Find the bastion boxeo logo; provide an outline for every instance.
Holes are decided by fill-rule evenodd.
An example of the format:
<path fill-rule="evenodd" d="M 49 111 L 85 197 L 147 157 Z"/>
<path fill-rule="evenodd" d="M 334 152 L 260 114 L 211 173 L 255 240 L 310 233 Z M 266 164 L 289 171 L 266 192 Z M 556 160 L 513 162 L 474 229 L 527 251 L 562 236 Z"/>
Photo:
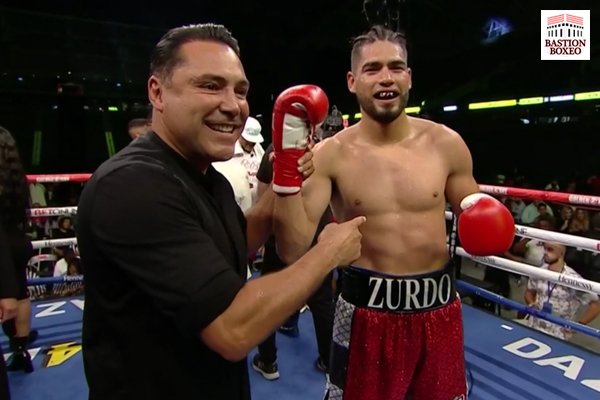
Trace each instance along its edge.
<path fill-rule="evenodd" d="M 590 60 L 590 34 L 591 26 L 589 10 L 541 10 L 541 60 Z"/>

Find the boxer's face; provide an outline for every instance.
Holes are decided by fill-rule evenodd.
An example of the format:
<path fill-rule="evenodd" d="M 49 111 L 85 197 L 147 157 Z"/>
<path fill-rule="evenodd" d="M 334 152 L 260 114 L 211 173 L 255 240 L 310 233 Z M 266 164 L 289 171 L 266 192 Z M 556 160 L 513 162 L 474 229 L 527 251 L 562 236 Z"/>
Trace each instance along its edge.
<path fill-rule="evenodd" d="M 250 110 L 246 98 L 249 87 L 241 61 L 232 49 L 223 44 L 209 41 L 196 41 L 182 45 L 178 54 L 183 61 L 174 68 L 170 82 L 166 82 L 157 77 L 151 77 L 149 81 L 149 95 L 155 111 L 154 117 L 154 125 L 157 130 L 161 128 L 178 151 L 192 161 L 197 160 L 200 165 L 215 161 L 224 161 L 233 157 L 235 142 L 239 139 Z"/>
<path fill-rule="evenodd" d="M 377 42 L 363 46 L 361 50 L 361 57 L 355 64 L 352 71 L 347 74 L 347 81 L 350 92 L 355 93 L 361 110 L 380 123 L 390 123 L 400 116 L 406 107 L 411 85 L 411 71 L 407 66 L 407 59 L 405 51 L 397 44 L 387 41 L 377 41 Z"/>

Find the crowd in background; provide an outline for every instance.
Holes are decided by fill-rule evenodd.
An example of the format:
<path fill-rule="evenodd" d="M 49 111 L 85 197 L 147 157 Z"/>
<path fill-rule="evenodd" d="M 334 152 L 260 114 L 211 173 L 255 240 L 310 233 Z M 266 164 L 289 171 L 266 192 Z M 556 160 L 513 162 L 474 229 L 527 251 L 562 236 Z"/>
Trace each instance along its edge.
<path fill-rule="evenodd" d="M 55 277 L 74 276 L 84 275 L 76 244 L 58 247 L 40 249 L 38 256 L 32 258 L 28 266 L 28 279 Z M 79 196 L 83 185 L 75 183 L 46 184 L 42 183 L 31 183 L 29 187 L 31 200 L 33 208 L 77 206 Z M 76 229 L 74 216 L 68 215 L 54 217 L 32 217 L 26 231 L 32 240 L 67 239 L 76 238 Z M 34 286 L 29 288 L 31 299 L 45 299 L 83 294 L 83 282 L 65 282 Z"/>
<path fill-rule="evenodd" d="M 505 196 L 502 200 L 511 211 L 517 224 L 579 236 L 600 239 L 600 211 L 590 207 L 576 207 L 566 204 L 538 201 L 529 201 Z M 236 147 L 234 156 L 230 161 L 215 163 L 214 167 L 230 181 L 237 201 L 243 211 L 249 208 L 256 202 L 259 183 L 256 176 L 265 151 L 260 123 L 251 117 Z M 83 276 L 83 267 L 78 257 L 77 246 L 73 245 L 39 250 L 41 257 L 34 257 L 29 265 L 28 278 Z M 552 179 L 540 187 L 531 187 L 529 178 L 515 172 L 508 175 L 497 175 L 494 182 L 480 182 L 504 186 L 600 196 L 600 178 L 596 175 L 575 179 Z M 83 184 L 71 183 L 31 183 L 30 190 L 33 208 L 76 206 Z M 28 231 L 33 240 L 66 239 L 76 237 L 76 225 L 72 216 L 36 217 L 31 219 Z M 600 258 L 597 253 L 572 247 L 566 247 L 565 263 L 583 278 L 600 282 Z M 502 256 L 511 260 L 540 267 L 544 264 L 544 241 L 516 237 L 513 247 Z M 83 282 L 61 282 L 30 287 L 31 299 L 43 299 L 77 295 L 83 292 Z M 508 298 L 511 296 L 510 281 L 511 274 L 488 266 L 484 280 L 497 285 L 499 293 Z M 152 120 L 145 118 L 131 120 L 128 126 L 129 134 L 134 141 L 150 129 Z M 313 139 L 319 140 L 329 135 L 320 130 Z M 341 114 L 336 110 L 334 115 L 338 118 Z M 249 260 L 250 269 L 254 260 Z M 520 286 L 522 278 L 517 276 Z M 531 177 L 538 181 L 541 177 Z"/>

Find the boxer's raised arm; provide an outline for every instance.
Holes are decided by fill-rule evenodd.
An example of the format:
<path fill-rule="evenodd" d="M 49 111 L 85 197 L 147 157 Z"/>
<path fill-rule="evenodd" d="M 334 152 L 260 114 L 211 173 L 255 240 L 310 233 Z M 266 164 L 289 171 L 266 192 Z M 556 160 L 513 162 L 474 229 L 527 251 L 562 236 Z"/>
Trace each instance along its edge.
<path fill-rule="evenodd" d="M 320 220 L 329 205 L 332 193 L 333 161 L 337 152 L 338 142 L 332 139 L 322 142 L 313 149 L 313 160 L 315 171 L 303 184 L 301 192 L 293 195 L 276 195 L 274 213 L 274 232 L 279 256 L 285 263 L 290 264 L 300 258 L 309 248 L 312 242 Z"/>

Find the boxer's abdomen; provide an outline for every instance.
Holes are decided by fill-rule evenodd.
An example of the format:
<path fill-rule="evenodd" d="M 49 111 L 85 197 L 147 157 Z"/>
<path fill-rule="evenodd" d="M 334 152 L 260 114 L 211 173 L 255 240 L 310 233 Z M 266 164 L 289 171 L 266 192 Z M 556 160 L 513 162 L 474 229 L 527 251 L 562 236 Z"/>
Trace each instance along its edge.
<path fill-rule="evenodd" d="M 353 263 L 354 265 L 383 273 L 399 275 L 408 274 L 419 274 L 441 269 L 447 261 L 449 256 L 446 241 L 446 229 L 444 213 L 437 211 L 415 214 L 406 212 L 401 214 L 385 214 L 374 216 L 366 215 L 368 221 L 360 227 L 363 235 L 361 258 Z"/>

